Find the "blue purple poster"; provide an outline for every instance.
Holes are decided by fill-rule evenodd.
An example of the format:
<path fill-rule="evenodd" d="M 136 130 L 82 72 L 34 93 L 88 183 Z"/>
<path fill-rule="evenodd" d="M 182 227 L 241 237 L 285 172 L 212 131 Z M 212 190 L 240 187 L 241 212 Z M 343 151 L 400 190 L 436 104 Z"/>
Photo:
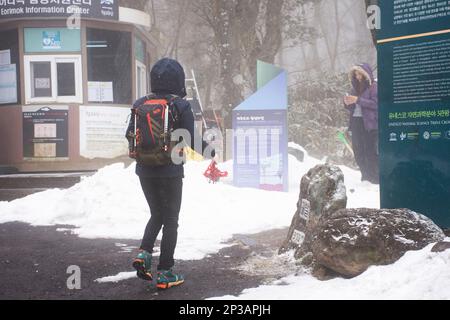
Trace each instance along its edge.
<path fill-rule="evenodd" d="M 233 125 L 234 137 L 233 141 L 234 175 L 234 185 L 241 187 L 247 187 L 275 191 L 288 191 L 288 158 L 287 145 L 288 141 L 287 122 L 287 76 L 285 71 L 259 61 L 258 66 L 258 82 L 259 90 L 252 96 L 236 108 L 233 112 Z"/>

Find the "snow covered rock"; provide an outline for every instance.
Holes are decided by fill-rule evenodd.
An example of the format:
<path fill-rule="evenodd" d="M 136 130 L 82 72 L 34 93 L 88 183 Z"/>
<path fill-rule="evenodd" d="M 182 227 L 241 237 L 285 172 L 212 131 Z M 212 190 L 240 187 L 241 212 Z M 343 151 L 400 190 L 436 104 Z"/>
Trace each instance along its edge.
<path fill-rule="evenodd" d="M 302 178 L 300 186 L 300 194 L 297 206 L 297 210 L 292 220 L 291 226 L 286 239 L 280 249 L 280 254 L 291 249 L 296 249 L 302 253 L 295 254 L 296 256 L 308 254 L 309 250 L 309 243 L 311 239 L 311 235 L 321 217 L 326 216 L 340 209 L 346 208 L 347 200 L 346 191 L 343 172 L 338 167 L 325 164 L 316 166 L 312 169 Z"/>
<path fill-rule="evenodd" d="M 395 262 L 408 251 L 421 249 L 432 243 L 440 241 L 445 238 L 444 232 L 429 219 L 408 209 L 385 210 L 371 209 L 346 209 L 347 199 L 343 172 L 337 167 L 325 164 L 314 167 L 302 178 L 300 186 L 300 194 L 295 214 L 287 237 L 280 249 L 280 253 L 293 249 L 295 250 L 295 257 L 302 265 L 310 267 L 315 276 L 324 279 L 338 275 L 353 277 L 362 273 L 371 265 L 386 265 Z"/>
<path fill-rule="evenodd" d="M 352 277 L 359 275 L 373 265 L 385 265 L 393 263 L 403 256 L 408 251 L 422 249 L 432 243 L 443 240 L 445 236 L 442 230 L 426 217 L 407 209 L 381 210 L 360 208 L 362 209 L 344 209 L 334 212 L 327 216 L 323 216 L 314 229 L 312 235 L 311 247 L 314 258 L 317 263 L 343 276 Z"/>

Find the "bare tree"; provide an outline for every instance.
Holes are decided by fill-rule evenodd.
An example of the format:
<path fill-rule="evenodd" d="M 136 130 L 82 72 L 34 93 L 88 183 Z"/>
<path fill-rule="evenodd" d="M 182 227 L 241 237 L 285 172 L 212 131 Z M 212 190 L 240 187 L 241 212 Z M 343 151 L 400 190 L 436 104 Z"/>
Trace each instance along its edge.
<path fill-rule="evenodd" d="M 210 29 L 213 35 L 213 45 L 216 50 L 219 68 L 220 100 L 224 110 L 229 114 L 232 109 L 242 101 L 247 92 L 253 92 L 256 88 L 256 60 L 262 60 L 269 63 L 274 63 L 282 48 L 283 40 L 287 38 L 292 39 L 305 36 L 312 28 L 307 31 L 297 27 L 301 25 L 299 6 L 312 0 L 226 0 L 191 0 L 193 11 Z"/>
<path fill-rule="evenodd" d="M 330 154 L 329 146 L 335 146 L 334 131 L 345 126 L 347 115 L 342 109 L 340 101 L 348 86 L 347 69 L 356 62 L 363 61 L 374 63 L 376 56 L 369 31 L 366 27 L 366 11 L 368 5 L 375 4 L 374 0 L 277 0 L 151 0 L 148 10 L 155 15 L 154 23 L 161 35 L 161 53 L 179 59 L 188 71 L 195 68 L 203 105 L 225 111 L 226 128 L 231 126 L 231 111 L 256 89 L 256 60 L 260 59 L 270 63 L 283 63 L 290 73 L 290 108 L 291 128 L 300 128 L 300 130 L 291 130 L 291 138 L 306 146 L 313 141 L 323 141 L 321 125 L 327 123 L 329 140 L 324 144 L 313 145 L 318 154 Z M 330 117 L 330 110 L 335 110 L 336 116 Z M 310 136 L 310 140 L 304 142 L 302 138 Z"/>
<path fill-rule="evenodd" d="M 172 24 L 174 33 L 171 38 L 170 43 L 164 56 L 170 56 L 176 59 L 180 58 L 179 57 L 179 50 L 180 42 L 182 35 L 182 31 L 185 26 L 186 21 L 185 14 L 190 0 L 178 0 L 178 9 L 174 11 L 176 17 L 176 21 Z"/>

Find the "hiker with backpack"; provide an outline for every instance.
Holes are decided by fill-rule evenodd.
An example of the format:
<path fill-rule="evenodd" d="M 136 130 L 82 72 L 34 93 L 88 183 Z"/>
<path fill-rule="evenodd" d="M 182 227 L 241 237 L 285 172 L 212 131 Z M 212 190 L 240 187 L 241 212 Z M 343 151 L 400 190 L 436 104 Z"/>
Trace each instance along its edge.
<path fill-rule="evenodd" d="M 174 263 L 174 253 L 177 241 L 178 221 L 182 198 L 182 190 L 184 174 L 183 162 L 179 163 L 178 159 L 183 158 L 180 142 L 208 158 L 215 158 L 215 152 L 199 135 L 195 129 L 194 116 L 189 102 L 183 99 L 186 95 L 185 82 L 185 74 L 182 66 L 175 60 L 164 58 L 156 63 L 151 71 L 151 84 L 152 94 L 138 99 L 133 106 L 131 119 L 126 134 L 130 147 L 130 157 L 136 158 L 136 173 L 139 177 L 142 189 L 151 211 L 151 217 L 146 227 L 139 253 L 133 262 L 133 266 L 136 270 L 139 278 L 149 281 L 153 281 L 152 266 L 152 255 L 155 242 L 159 232 L 163 231 L 160 250 L 160 257 L 157 269 L 157 288 L 165 289 L 184 283 L 184 277 L 172 270 Z M 174 141 L 174 132 L 184 130 L 185 134 L 181 140 Z M 194 143 L 199 140 L 203 143 Z M 184 141 L 190 137 L 190 141 Z"/>

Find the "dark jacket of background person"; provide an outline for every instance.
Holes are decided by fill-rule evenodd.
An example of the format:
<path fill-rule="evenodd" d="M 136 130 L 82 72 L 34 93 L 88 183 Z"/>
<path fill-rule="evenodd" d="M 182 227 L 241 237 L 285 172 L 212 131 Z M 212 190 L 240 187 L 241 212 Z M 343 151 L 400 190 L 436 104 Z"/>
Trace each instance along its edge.
<path fill-rule="evenodd" d="M 151 72 L 151 89 L 156 98 L 165 98 L 170 95 L 177 95 L 174 104 L 180 120 L 174 129 L 185 129 L 190 133 L 191 141 L 188 145 L 194 150 L 202 155 L 208 144 L 200 137 L 195 127 L 194 116 L 189 102 L 183 99 L 186 95 L 185 82 L 185 74 L 181 65 L 175 60 L 165 58 L 156 63 Z M 137 163 L 136 168 L 136 174 L 141 177 L 184 177 L 184 171 L 183 164 L 178 165 L 173 164 L 162 166 L 147 166 Z M 132 116 L 126 133 L 127 139 L 130 132 L 134 132 L 135 118 Z M 133 106 L 135 108 L 144 103 L 148 99 L 148 95 L 137 100 Z M 200 148 L 195 149 L 195 141 L 202 141 L 202 144 L 199 144 Z M 208 156 L 214 157 L 215 153 L 213 150 Z"/>

